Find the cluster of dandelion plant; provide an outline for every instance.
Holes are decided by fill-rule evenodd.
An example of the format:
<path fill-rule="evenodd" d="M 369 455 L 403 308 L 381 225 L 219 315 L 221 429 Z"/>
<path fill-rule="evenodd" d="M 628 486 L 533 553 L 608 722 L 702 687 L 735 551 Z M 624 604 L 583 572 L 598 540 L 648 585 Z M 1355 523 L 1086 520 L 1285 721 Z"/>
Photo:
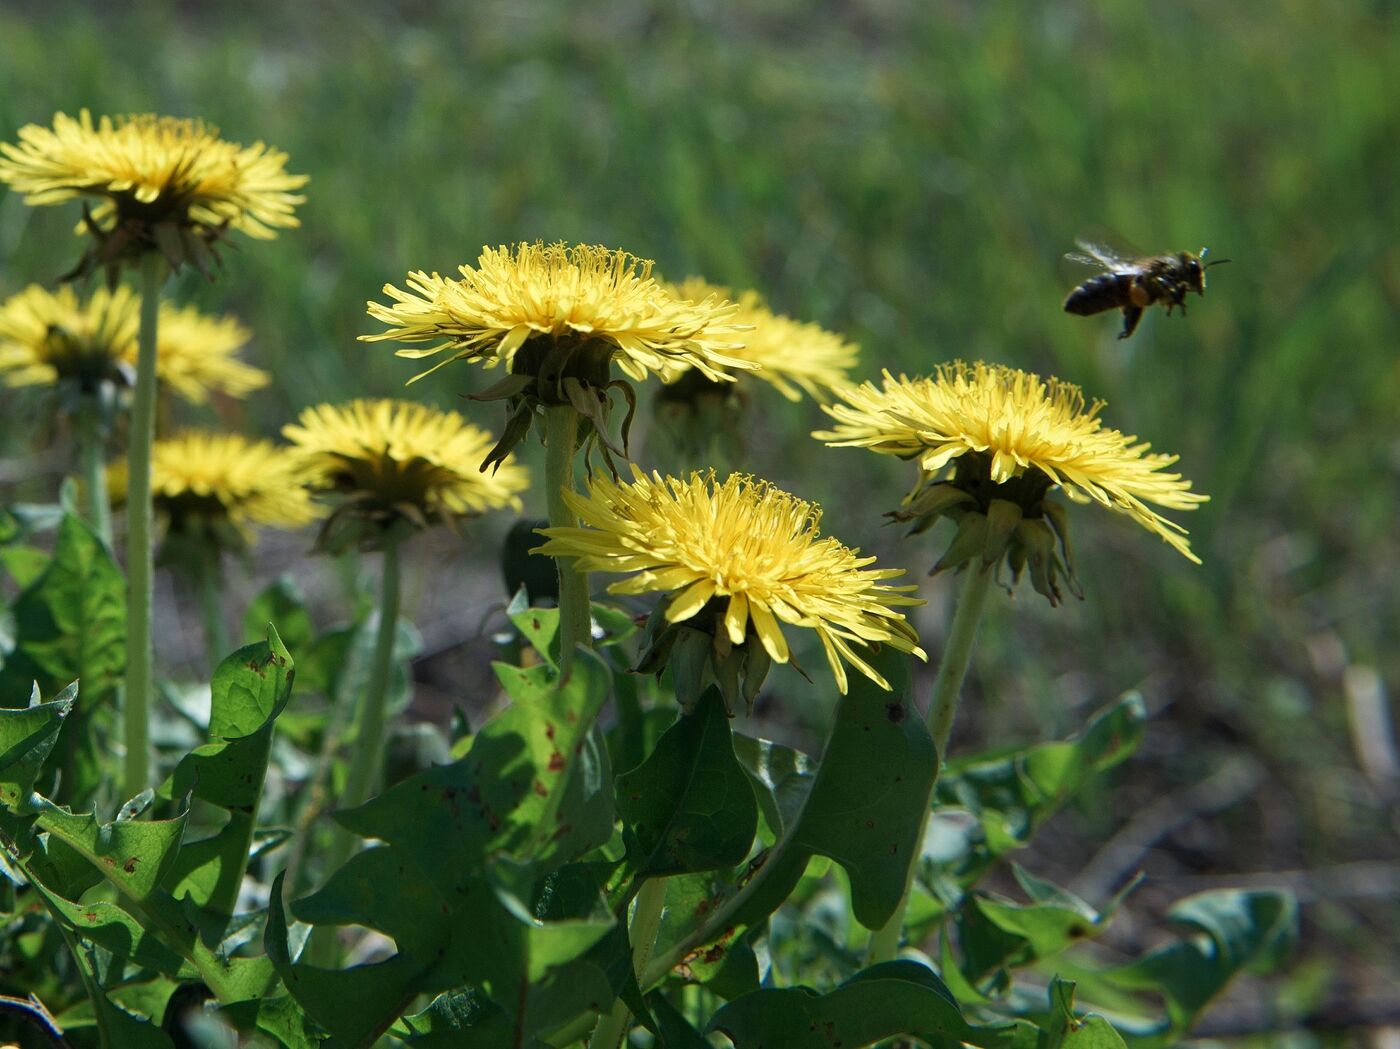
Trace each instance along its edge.
<path fill-rule="evenodd" d="M 125 790 L 132 796 L 146 787 L 149 776 L 149 711 L 153 681 L 153 655 L 150 626 L 153 560 L 150 454 L 154 433 L 159 298 L 165 272 L 191 264 L 206 274 L 212 273 L 217 242 L 231 229 L 262 240 L 297 224 L 294 212 L 307 177 L 285 171 L 286 155 L 259 143 L 247 147 L 221 139 L 215 129 L 195 120 L 146 114 L 94 120 L 86 109 L 75 119 L 59 112 L 50 127 L 29 124 L 20 130 L 18 144 L 0 143 L 0 178 L 34 206 L 83 201 L 83 217 L 76 231 L 89 237 L 90 245 L 68 276 L 77 278 L 101 269 L 114 284 L 125 267 L 137 268 L 141 295 L 129 448 L 127 569 L 130 583 L 127 675 L 123 714 L 126 755 Z"/>
<path fill-rule="evenodd" d="M 476 398 L 506 400 L 508 417 L 499 441 L 486 457 L 482 468 L 499 463 L 528 433 L 538 415 L 544 416 L 547 453 L 545 484 L 550 523 L 558 528 L 575 524 L 562 493 L 573 490 L 573 460 L 580 439 L 624 455 L 636 393 L 626 381 L 613 378 L 613 363 L 634 382 L 685 365 L 716 381 L 732 381 L 734 370 L 753 366 L 730 352 L 743 343 L 732 319 L 736 306 L 712 296 L 697 303 L 672 296 L 652 276 L 653 263 L 624 251 L 589 245 L 537 242 L 483 249 L 475 266 L 460 265 L 458 279 L 420 271 L 409 274 L 406 290 L 387 283 L 383 290 L 391 303 L 368 302 L 368 314 L 388 326 L 384 332 L 360 337 L 367 341 L 428 342 L 427 349 L 402 348 L 396 354 L 412 359 L 449 355 L 416 378 L 459 360 L 509 368 L 509 375 Z M 591 637 L 587 582 L 567 560 L 559 562 L 563 660 L 566 672 L 574 647 Z M 618 389 L 630 407 L 622 425 L 622 448 L 613 444 L 609 434 L 610 391 Z"/>
<path fill-rule="evenodd" d="M 506 508 L 521 509 L 519 494 L 528 487 L 528 473 L 508 456 L 491 474 L 480 470 L 480 458 L 492 444 L 491 434 L 467 422 L 459 413 L 437 410 L 417 403 L 390 399 L 361 399 L 342 405 L 321 404 L 305 409 L 296 423 L 285 427 L 295 471 L 308 490 L 331 507 L 318 546 L 333 553 L 353 547 L 382 551 L 384 564 L 378 635 L 369 686 L 362 701 L 355 754 L 344 798 L 346 804 L 355 805 L 367 798 L 379 766 L 387 687 L 400 600 L 399 547 L 405 537 L 423 529 Z"/>
<path fill-rule="evenodd" d="M 313 1016 L 336 1043 L 370 1045 L 423 989 L 498 993 L 480 939 L 536 946 L 536 931 L 567 922 L 587 999 L 544 1031 L 550 1044 L 618 1049 L 636 1004 L 683 962 L 709 965 L 764 924 L 819 854 L 845 867 L 854 916 L 871 929 L 870 962 L 896 957 L 930 807 L 983 612 L 996 582 L 1028 581 L 1052 606 L 1081 595 L 1066 503 L 1097 504 L 1132 520 L 1195 562 L 1185 529 L 1164 514 L 1204 503 L 1169 456 L 1108 425 L 1076 385 L 1000 365 L 954 361 L 925 376 L 853 383 L 858 347 L 838 334 L 774 311 L 757 291 L 657 280 L 652 262 L 616 248 L 535 241 L 485 248 L 453 277 L 416 270 L 366 307 L 383 330 L 359 337 L 430 365 L 409 383 L 460 360 L 505 373 L 468 400 L 505 403 L 498 435 L 454 412 L 387 397 L 309 406 L 281 430 L 286 444 L 190 429 L 155 440 L 158 389 L 192 405 L 250 394 L 270 378 L 237 356 L 251 336 L 238 321 L 161 302 L 164 278 L 187 265 L 212 278 L 223 238 L 234 231 L 263 240 L 295 225 L 306 177 L 288 173 L 279 150 L 227 142 L 201 121 L 149 115 L 95 119 L 85 110 L 0 145 L 0 179 L 37 206 L 80 200 L 86 249 L 68 278 L 107 278 L 92 291 L 27 287 L 0 305 L 0 383 L 49 388 L 79 435 L 92 519 L 108 542 L 108 492 L 127 507 L 127 652 L 124 706 L 125 797 L 149 798 L 153 521 L 162 525 L 161 560 L 199 588 L 211 657 L 227 654 L 219 595 L 223 558 L 248 553 L 256 527 L 298 528 L 319 521 L 318 552 L 382 556 L 377 620 L 356 620 L 326 652 L 374 637 L 337 808 L 347 811 L 322 858 L 328 882 L 298 916 L 324 932 L 293 960 L 277 881 L 265 919 L 266 959 L 224 957 L 193 934 L 196 870 L 149 931 L 153 944 L 172 934 L 181 978 L 188 960 L 223 1004 L 248 1004 L 283 981 L 289 1011 L 305 1005 L 294 975 L 310 964 L 340 1010 L 347 988 L 403 979 L 377 1002 Z M 385 767 L 386 708 L 400 622 L 401 546 L 417 533 L 524 506 L 531 479 L 514 452 L 533 430 L 544 440 L 547 522 L 530 550 L 556 561 L 558 618 L 513 604 L 509 613 L 536 653 L 497 676 L 515 705 L 461 745 L 468 760 L 436 766 L 370 800 Z M 947 521 L 947 540 L 931 571 L 963 575 L 924 720 L 906 717 L 908 656 L 927 659 L 908 610 L 923 604 L 903 573 L 822 532 L 822 509 L 742 470 L 648 471 L 631 462 L 630 430 L 644 382 L 662 419 L 668 412 L 717 457 L 716 431 L 742 431 L 749 391 L 762 382 L 790 402 L 814 399 L 833 421 L 813 438 L 913 462 L 915 485 L 888 515 L 918 536 Z M 741 765 L 729 722 L 752 707 L 776 663 L 841 696 L 824 755 L 785 808 L 763 770 Z M 237 786 L 233 856 L 222 832 L 194 844 L 219 861 L 219 917 L 233 919 L 258 813 Z M 395 939 L 395 959 L 340 975 L 320 967 L 342 953 L 326 929 L 348 916 Z M 225 789 L 237 736 L 201 748 L 160 789 L 168 802 L 186 789 L 180 834 L 205 770 Z M 260 746 L 290 695 L 290 660 L 272 631 L 261 664 L 244 649 L 219 663 L 285 684 Z M 588 573 L 609 575 L 608 594 L 652 601 L 646 616 L 601 607 L 595 652 Z M 313 784 L 332 783 L 346 704 L 330 704 Z M 408 885 L 391 921 L 371 920 L 366 884 Z M 680 712 L 652 747 L 643 695 L 674 697 Z M 810 679 L 793 652 L 809 630 L 831 672 Z M 669 883 L 693 910 L 659 939 Z M 104 448 L 129 410 L 128 457 L 105 468 Z M 629 740 L 612 745 L 600 716 L 610 696 L 616 704 Z M 439 799 L 450 812 L 450 833 L 422 848 Z M 616 991 L 624 951 L 632 956 L 627 1002 Z M 450 938 L 469 925 L 471 966 Z M 913 780 L 875 775 L 886 756 Z M 717 790 L 692 782 L 718 770 L 731 778 Z M 574 487 L 579 450 L 590 468 L 584 491 Z M 723 844 L 703 855 L 691 839 L 713 834 Z M 68 520 L 116 574 L 106 548 Z M 759 835 L 759 786 L 773 789 Z M 555 969 L 527 958 L 530 983 Z M 763 765 L 779 747 L 750 739 Z M 823 790 L 831 806 L 803 824 Z M 850 796 L 868 788 L 885 812 Z M 350 861 L 356 835 L 376 843 Z M 301 811 L 304 830 L 321 810 L 317 801 Z M 879 878 L 857 868 L 878 853 Z M 623 753 L 642 762 L 609 774 Z M 104 840 L 88 850 L 111 866 Z M 63 809 L 69 830 L 85 819 Z"/>
<path fill-rule="evenodd" d="M 1177 457 L 1150 453 L 1150 446 L 1101 423 L 1102 402 L 1087 403 L 1078 386 L 1004 366 L 959 361 L 939 367 L 932 377 L 896 378 L 886 371 L 881 387 L 869 382 L 841 390 L 837 402 L 824 407 L 836 426 L 812 435 L 832 446 L 861 448 L 917 462 L 918 482 L 892 516 L 921 533 L 942 518 L 955 523 L 953 538 L 932 571 L 963 570 L 967 575 L 935 681 L 927 722 L 940 757 L 945 757 L 960 690 L 990 585 L 1005 564 L 1013 583 L 1028 569 L 1033 587 L 1053 605 L 1062 601 L 1061 581 L 1077 592 L 1067 512 L 1052 496 L 1059 491 L 1075 502 L 1094 502 L 1133 519 L 1195 562 L 1183 529 L 1151 508 L 1193 510 L 1208 497 L 1191 491 L 1190 483 L 1169 469 Z M 908 899 L 908 889 L 893 918 L 872 938 L 871 961 L 887 961 L 895 956 Z"/>

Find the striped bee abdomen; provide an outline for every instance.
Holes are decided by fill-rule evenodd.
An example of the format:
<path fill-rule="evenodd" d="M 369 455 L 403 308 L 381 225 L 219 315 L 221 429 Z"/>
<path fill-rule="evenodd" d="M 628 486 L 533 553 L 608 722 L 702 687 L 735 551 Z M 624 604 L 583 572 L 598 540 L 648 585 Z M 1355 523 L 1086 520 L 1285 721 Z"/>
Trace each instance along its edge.
<path fill-rule="evenodd" d="M 1133 304 L 1133 287 L 1136 275 L 1128 273 L 1105 273 L 1090 278 L 1073 289 L 1065 300 L 1063 307 L 1065 311 L 1076 315 L 1087 316 L 1108 310 L 1127 306 Z"/>

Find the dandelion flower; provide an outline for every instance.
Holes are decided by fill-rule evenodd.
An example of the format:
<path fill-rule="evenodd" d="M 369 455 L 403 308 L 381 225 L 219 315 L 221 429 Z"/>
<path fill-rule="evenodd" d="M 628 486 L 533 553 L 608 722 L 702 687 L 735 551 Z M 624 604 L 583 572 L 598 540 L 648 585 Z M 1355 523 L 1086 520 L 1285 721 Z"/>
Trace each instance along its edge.
<path fill-rule="evenodd" d="M 959 521 L 959 536 L 936 568 L 955 567 L 979 555 L 989 565 L 1005 552 L 1014 575 L 1028 563 L 1037 589 L 1056 603 L 1060 574 L 1074 585 L 1064 508 L 1045 497 L 1055 487 L 1075 502 L 1094 502 L 1129 517 L 1196 563 L 1184 529 L 1153 509 L 1193 510 L 1209 497 L 1191 491 L 1190 482 L 1169 469 L 1178 457 L 1151 453 L 1149 444 L 1104 425 L 1099 416 L 1104 402 L 1087 403 L 1079 386 L 1003 366 L 957 362 L 939 367 L 930 378 L 895 378 L 886 371 L 882 388 L 870 382 L 841 391 L 841 402 L 825 408 L 837 425 L 812 436 L 834 446 L 861 447 L 919 462 L 920 484 L 894 516 L 926 527 L 941 515 Z"/>
<path fill-rule="evenodd" d="M 713 474 L 694 473 L 685 479 L 644 474 L 634 466 L 630 484 L 596 474 L 587 496 L 568 491 L 563 496 L 581 520 L 581 526 L 541 529 L 548 540 L 539 551 L 558 557 L 576 557 L 579 570 L 632 574 L 608 587 L 615 594 L 667 593 L 664 620 L 669 624 L 689 624 L 714 635 L 717 678 L 723 683 L 722 661 L 731 646 L 782 664 L 791 657 L 781 624 L 813 630 L 819 637 L 839 689 L 847 691 L 846 662 L 884 687 L 890 687 L 859 653 L 874 642 L 923 656 L 913 629 L 896 607 L 922 603 L 904 594 L 913 587 L 889 586 L 884 581 L 903 574 L 902 570 L 868 568 L 876 560 L 820 534 L 820 508 L 757 479 L 735 474 L 720 484 Z"/>
<path fill-rule="evenodd" d="M 550 344 L 565 343 L 572 358 L 590 344 L 604 346 L 603 364 L 612 359 L 635 381 L 684 363 L 718 382 L 732 378 L 726 369 L 752 367 L 730 352 L 742 343 L 734 338 L 733 305 L 713 296 L 697 303 L 674 298 L 650 275 L 654 264 L 624 251 L 596 246 L 534 243 L 483 248 L 476 266 L 459 266 L 460 280 L 420 271 L 408 274 L 406 291 L 387 283 L 382 290 L 394 303 L 368 302 L 368 314 L 391 327 L 385 332 L 360 337 L 366 341 L 435 342 L 431 348 L 397 350 L 399 356 L 420 360 L 450 350 L 454 354 L 429 371 L 458 359 L 479 360 L 489 367 L 502 362 L 515 368 L 517 355 L 543 335 Z M 550 347 L 536 346 L 545 357 Z"/>
<path fill-rule="evenodd" d="M 206 271 L 213 244 L 230 228 L 262 240 L 274 237 L 277 229 L 298 226 L 293 211 L 305 198 L 296 193 L 308 177 L 285 172 L 286 155 L 259 142 L 247 147 L 220 139 L 217 129 L 195 120 L 145 114 L 94 119 L 85 108 L 76 119 L 58 112 L 51 128 L 33 124 L 20 129 L 18 144 L 0 143 L 0 178 L 34 205 L 57 204 L 76 198 L 96 198 L 78 232 L 92 232 L 99 242 L 74 272 L 78 274 L 158 249 L 175 269 L 187 261 Z"/>
<path fill-rule="evenodd" d="M 320 514 L 299 482 L 294 461 L 287 450 L 264 440 L 251 440 L 239 434 L 188 431 L 152 444 L 152 493 L 156 514 L 167 521 L 167 546 L 172 536 L 211 538 L 224 548 L 242 546 L 255 524 L 289 529 L 308 524 Z M 123 501 L 127 485 L 126 462 L 118 461 L 108 471 L 115 503 Z"/>
<path fill-rule="evenodd" d="M 732 290 L 692 278 L 666 288 L 679 300 L 694 301 L 734 299 L 737 305 L 733 323 L 752 329 L 743 334 L 744 345 L 730 353 L 754 365 L 751 375 L 770 384 L 789 401 L 798 402 L 803 391 L 816 400 L 826 400 L 831 390 L 848 384 L 848 374 L 858 363 L 859 349 L 840 336 L 813 323 L 800 321 L 772 311 L 757 292 L 750 290 L 735 296 Z M 666 372 L 666 382 L 672 385 L 694 374 L 694 370 L 683 364 Z"/>
<path fill-rule="evenodd" d="M 0 375 L 9 386 L 55 385 L 71 381 L 84 393 L 95 393 L 104 382 L 127 387 L 136 365 L 140 297 L 125 286 L 99 288 L 83 300 L 67 284 L 54 292 L 33 284 L 0 305 Z M 239 398 L 267 384 L 268 374 L 237 359 L 236 354 L 249 340 L 249 332 L 233 318 L 207 316 L 191 306 L 181 308 L 161 303 L 158 331 L 157 379 L 189 403 L 205 403 L 212 392 Z"/>
<path fill-rule="evenodd" d="M 312 490 L 343 499 L 334 521 L 338 526 L 344 519 L 351 530 L 338 539 L 327 534 L 330 548 L 338 549 L 351 538 L 364 544 L 402 521 L 415 528 L 498 509 L 522 507 L 518 494 L 528 487 L 527 470 L 508 459 L 492 473 L 484 473 L 477 467 L 481 454 L 492 445 L 493 437 L 455 412 L 445 412 L 412 402 L 385 399 L 354 401 L 344 405 L 319 405 L 303 410 L 297 424 L 284 427 L 283 434 L 293 443 L 301 477 Z"/>
<path fill-rule="evenodd" d="M 268 373 L 243 362 L 234 355 L 250 340 L 250 332 L 233 317 L 214 317 L 203 314 L 193 306 L 177 307 L 162 302 L 157 327 L 157 379 L 191 404 L 205 403 L 212 391 L 238 399 L 269 384 Z M 137 345 L 133 337 L 123 357 L 133 370 L 136 365 Z"/>

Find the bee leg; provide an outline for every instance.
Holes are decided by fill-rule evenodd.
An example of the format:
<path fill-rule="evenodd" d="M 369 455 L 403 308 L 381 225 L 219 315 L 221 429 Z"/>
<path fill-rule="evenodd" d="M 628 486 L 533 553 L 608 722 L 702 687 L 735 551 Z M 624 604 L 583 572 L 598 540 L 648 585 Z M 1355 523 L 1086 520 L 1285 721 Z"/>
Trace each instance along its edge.
<path fill-rule="evenodd" d="M 1129 338 L 1135 332 L 1144 312 L 1143 307 L 1133 306 L 1127 306 L 1122 309 L 1124 320 L 1123 327 L 1118 336 L 1120 340 Z"/>

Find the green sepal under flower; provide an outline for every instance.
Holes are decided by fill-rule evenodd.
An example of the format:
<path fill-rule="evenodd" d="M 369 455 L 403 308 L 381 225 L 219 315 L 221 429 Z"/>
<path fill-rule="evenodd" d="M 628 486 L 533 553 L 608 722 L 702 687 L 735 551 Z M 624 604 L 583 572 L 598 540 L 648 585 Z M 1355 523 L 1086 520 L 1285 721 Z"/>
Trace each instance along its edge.
<path fill-rule="evenodd" d="M 1055 606 L 1063 601 L 1062 586 L 1081 600 L 1083 595 L 1075 574 L 1065 506 L 1049 497 L 1052 485 L 1047 476 L 1035 470 L 997 484 L 989 479 L 989 456 L 971 453 L 960 458 L 950 479 L 925 482 L 907 496 L 901 508 L 886 515 L 900 522 L 912 522 L 911 534 L 922 533 L 944 518 L 956 525 L 952 541 L 929 573 L 933 575 L 972 564 L 999 572 L 1004 563 L 1010 575 L 1009 590 L 1028 568 L 1033 588 Z"/>
<path fill-rule="evenodd" d="M 482 470 L 499 466 L 528 435 L 533 422 L 548 407 L 570 405 L 581 416 L 580 441 L 587 458 L 596 447 L 614 476 L 618 474 L 610 456 L 614 455 L 629 460 L 630 431 L 636 410 L 636 394 L 630 383 L 610 376 L 610 364 L 615 347 L 599 339 L 577 336 L 553 337 L 546 335 L 528 338 L 511 360 L 512 373 L 483 392 L 468 397 L 475 401 L 506 401 L 507 421 L 500 438 L 481 464 Z M 620 444 L 610 438 L 613 390 L 620 391 L 626 410 L 620 427 Z"/>
<path fill-rule="evenodd" d="M 718 687 L 731 718 L 741 703 L 747 713 L 752 713 L 755 701 L 773 664 L 773 659 L 750 627 L 742 644 L 735 645 L 722 627 L 725 610 L 723 602 L 713 599 L 704 610 L 691 618 L 677 623 L 667 622 L 666 613 L 670 598 L 659 605 L 649 618 L 643 634 L 643 651 L 634 672 L 660 674 L 669 666 L 678 703 L 686 714 L 692 712 L 704 692 L 712 683 Z M 789 663 L 806 676 L 790 655 Z"/>

